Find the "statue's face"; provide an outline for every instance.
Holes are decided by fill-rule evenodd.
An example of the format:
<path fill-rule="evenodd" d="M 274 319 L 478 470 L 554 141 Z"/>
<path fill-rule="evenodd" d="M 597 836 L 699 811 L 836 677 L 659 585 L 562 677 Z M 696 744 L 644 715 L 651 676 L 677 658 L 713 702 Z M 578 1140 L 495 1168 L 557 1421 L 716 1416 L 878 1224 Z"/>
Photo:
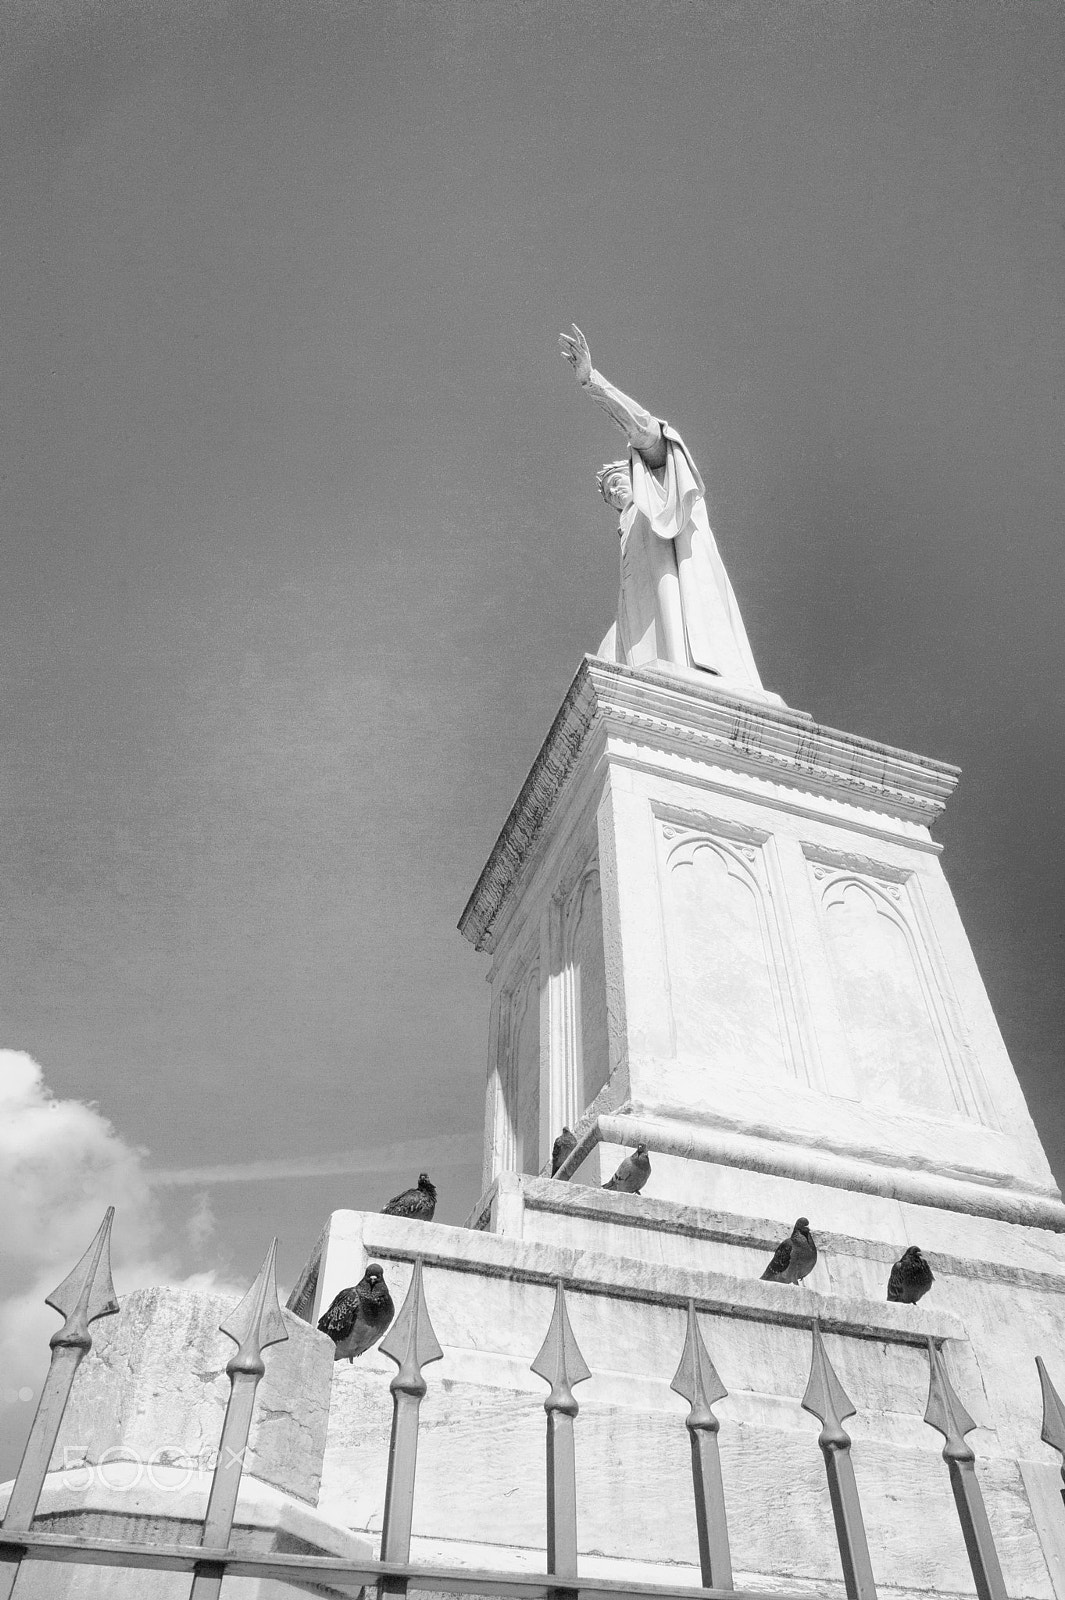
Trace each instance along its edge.
<path fill-rule="evenodd" d="M 632 493 L 630 477 L 627 470 L 618 470 L 608 476 L 604 483 L 603 491 L 605 500 L 618 511 L 623 512 L 632 501 Z"/>

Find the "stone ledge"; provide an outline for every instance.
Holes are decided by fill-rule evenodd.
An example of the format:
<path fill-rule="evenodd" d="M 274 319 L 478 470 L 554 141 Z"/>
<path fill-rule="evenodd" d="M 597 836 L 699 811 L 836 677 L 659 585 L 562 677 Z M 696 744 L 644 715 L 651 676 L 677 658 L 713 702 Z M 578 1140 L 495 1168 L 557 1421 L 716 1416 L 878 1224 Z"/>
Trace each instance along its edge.
<path fill-rule="evenodd" d="M 781 1240 L 781 1220 L 704 1209 L 667 1200 L 618 1193 L 558 1179 L 503 1172 L 471 1213 L 471 1218 L 487 1217 L 497 1194 L 514 1195 L 526 1209 L 688 1237 L 692 1239 L 771 1252 Z M 1058 1274 L 972 1256 L 925 1249 L 925 1255 L 937 1277 L 954 1276 L 1027 1288 L 1050 1294 L 1065 1294 L 1065 1259 Z M 819 1227 L 814 1232 L 824 1254 L 851 1256 L 890 1265 L 898 1258 L 901 1246 L 862 1236 L 845 1234 Z"/>
<path fill-rule="evenodd" d="M 335 1212 L 329 1220 L 360 1218 L 362 1246 L 369 1256 L 409 1261 L 419 1257 L 429 1266 L 550 1286 L 562 1278 L 568 1292 L 604 1295 L 682 1308 L 692 1298 L 699 1310 L 721 1315 L 806 1329 L 818 1317 L 825 1331 L 891 1343 L 922 1346 L 928 1338 L 968 1341 L 964 1326 L 955 1315 L 940 1310 L 824 1295 L 807 1288 L 659 1265 L 622 1257 L 437 1224 L 428 1224 L 371 1213 Z"/>

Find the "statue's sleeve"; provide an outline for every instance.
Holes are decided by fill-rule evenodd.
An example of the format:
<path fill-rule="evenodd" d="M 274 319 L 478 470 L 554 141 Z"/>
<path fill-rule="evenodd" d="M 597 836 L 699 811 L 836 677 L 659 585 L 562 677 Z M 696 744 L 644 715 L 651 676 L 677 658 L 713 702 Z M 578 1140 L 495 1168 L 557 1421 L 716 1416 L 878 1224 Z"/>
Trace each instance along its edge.
<path fill-rule="evenodd" d="M 695 506 L 703 498 L 705 491 L 702 479 L 681 438 L 668 424 L 662 423 L 667 455 L 662 481 L 645 463 L 637 451 L 632 451 L 632 476 L 633 498 L 638 510 L 647 518 L 653 532 L 662 539 L 673 540 L 691 526 Z"/>

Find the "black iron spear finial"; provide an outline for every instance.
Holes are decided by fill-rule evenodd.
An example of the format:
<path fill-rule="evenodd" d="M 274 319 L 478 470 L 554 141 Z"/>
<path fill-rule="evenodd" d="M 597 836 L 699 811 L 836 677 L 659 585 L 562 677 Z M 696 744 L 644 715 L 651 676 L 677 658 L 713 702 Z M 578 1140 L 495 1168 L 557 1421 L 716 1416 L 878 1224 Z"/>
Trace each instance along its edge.
<path fill-rule="evenodd" d="M 1037 1356 L 1035 1360 L 1042 1390 L 1043 1408 L 1041 1439 L 1058 1451 L 1062 1458 L 1061 1465 L 1062 1480 L 1065 1485 L 1065 1408 L 1052 1382 L 1041 1358 Z M 1065 1502 L 1065 1486 L 1060 1493 Z"/>
<path fill-rule="evenodd" d="M 278 1300 L 275 1270 L 277 1242 L 274 1238 L 259 1272 L 246 1294 L 219 1327 L 239 1347 L 226 1366 L 231 1385 L 207 1507 L 201 1542 L 205 1547 L 219 1549 L 228 1546 L 235 1513 L 258 1385 L 266 1370 L 262 1350 L 289 1339 Z M 223 1573 L 222 1568 L 205 1561 L 195 1569 L 189 1600 L 218 1600 Z"/>
<path fill-rule="evenodd" d="M 865 1529 L 850 1451 L 851 1439 L 843 1425 L 845 1419 L 856 1414 L 856 1408 L 844 1390 L 825 1350 L 819 1320 L 815 1318 L 812 1327 L 812 1351 L 810 1376 L 801 1406 L 823 1423 L 818 1442 L 824 1457 L 830 1497 L 848 1600 L 875 1600 L 876 1592 Z"/>
<path fill-rule="evenodd" d="M 389 1385 L 393 1396 L 393 1417 L 390 1441 L 381 1543 L 381 1561 L 404 1563 L 409 1559 L 417 1456 L 420 1403 L 428 1388 L 421 1369 L 444 1356 L 430 1319 L 424 1295 L 422 1259 L 417 1257 L 403 1306 L 379 1348 L 399 1369 Z"/>
<path fill-rule="evenodd" d="M 981 1491 L 975 1472 L 975 1454 L 964 1437 L 978 1425 L 965 1409 L 947 1377 L 941 1351 L 930 1335 L 927 1342 L 930 1368 L 929 1391 L 924 1421 L 944 1436 L 943 1457 L 948 1466 L 952 1488 L 979 1600 L 1007 1600 L 1006 1590 Z"/>
<path fill-rule="evenodd" d="M 576 1495 L 573 1420 L 580 1408 L 572 1392 L 575 1385 L 591 1377 L 572 1331 L 567 1314 L 563 1281 L 556 1281 L 555 1301 L 549 1331 L 530 1369 L 550 1385 L 550 1392 L 543 1405 L 547 1414 L 547 1566 L 549 1574 L 575 1578 L 577 1571 Z"/>
<path fill-rule="evenodd" d="M 115 1209 L 112 1205 L 106 1212 L 95 1237 L 71 1273 L 46 1298 L 46 1303 L 64 1316 L 63 1326 L 51 1337 L 51 1363 L 1 1525 L 8 1532 L 23 1532 L 31 1527 L 78 1366 L 92 1344 L 90 1323 L 119 1311 L 110 1267 L 110 1238 Z M 0 1554 L 0 1600 L 6 1600 L 12 1591 L 21 1558 L 19 1552 Z"/>
<path fill-rule="evenodd" d="M 670 1388 L 689 1401 L 690 1409 L 686 1422 L 691 1444 L 694 1495 L 702 1581 L 704 1588 L 732 1589 L 733 1581 L 721 1471 L 718 1435 L 720 1425 L 711 1408 L 715 1402 L 726 1397 L 727 1392 L 706 1349 L 698 1324 L 694 1298 L 688 1300 L 685 1346 Z"/>

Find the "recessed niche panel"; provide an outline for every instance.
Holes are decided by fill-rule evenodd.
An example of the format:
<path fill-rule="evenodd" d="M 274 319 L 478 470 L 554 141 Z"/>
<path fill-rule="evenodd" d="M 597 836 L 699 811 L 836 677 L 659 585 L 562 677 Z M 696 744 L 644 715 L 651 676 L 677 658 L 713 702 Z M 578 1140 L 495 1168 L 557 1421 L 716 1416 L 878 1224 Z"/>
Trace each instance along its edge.
<path fill-rule="evenodd" d="M 936 977 L 903 885 L 814 864 L 821 914 L 840 1015 L 853 1063 L 860 1099 L 897 1110 L 951 1119 L 963 1111 L 954 1087 L 955 1075 Z"/>
<path fill-rule="evenodd" d="M 665 878 L 670 979 L 678 1055 L 708 1058 L 718 1072 L 762 1079 L 791 1076 L 781 989 L 780 959 L 765 890 L 764 863 L 761 846 L 666 826 L 662 828 L 666 851 Z"/>

